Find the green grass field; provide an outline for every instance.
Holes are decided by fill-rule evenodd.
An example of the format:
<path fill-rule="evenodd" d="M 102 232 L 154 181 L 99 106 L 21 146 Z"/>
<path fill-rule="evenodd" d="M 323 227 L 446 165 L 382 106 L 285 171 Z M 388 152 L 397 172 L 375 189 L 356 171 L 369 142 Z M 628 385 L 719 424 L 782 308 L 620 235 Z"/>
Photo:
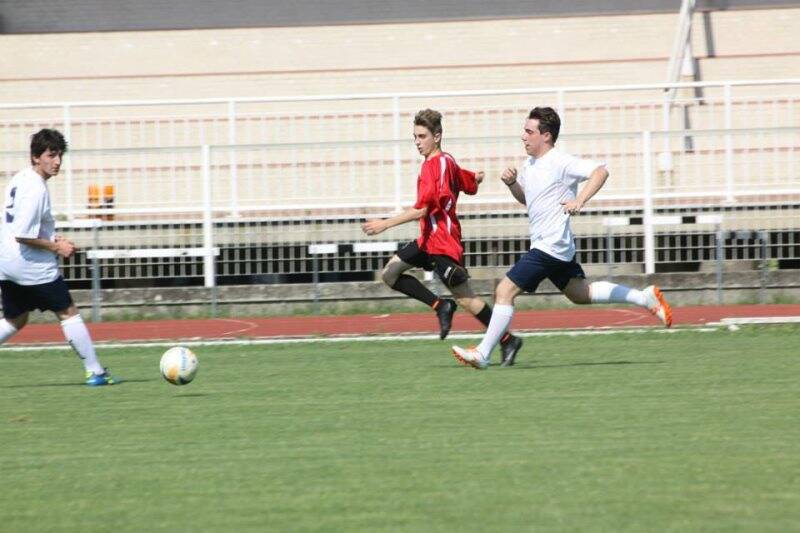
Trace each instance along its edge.
<path fill-rule="evenodd" d="M 800 328 L 784 326 L 722 331 L 528 338 L 517 367 L 480 372 L 455 365 L 445 342 L 404 341 L 196 347 L 201 367 L 195 382 L 182 388 L 169 385 L 157 375 L 161 348 L 101 349 L 102 361 L 128 382 L 116 387 L 90 389 L 81 385 L 80 364 L 70 351 L 0 352 L 0 531 L 277 531 L 300 530 L 355 531 L 798 531 L 800 521 Z"/>

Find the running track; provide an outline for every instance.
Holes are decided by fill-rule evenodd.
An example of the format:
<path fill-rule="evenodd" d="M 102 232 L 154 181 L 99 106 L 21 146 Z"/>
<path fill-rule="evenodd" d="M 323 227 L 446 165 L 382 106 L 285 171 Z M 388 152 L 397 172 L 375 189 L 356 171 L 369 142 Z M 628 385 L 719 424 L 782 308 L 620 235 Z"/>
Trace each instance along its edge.
<path fill-rule="evenodd" d="M 384 315 L 308 316 L 255 318 L 233 318 L 123 322 L 105 322 L 88 325 L 96 342 L 168 340 L 243 339 L 265 338 L 427 333 L 439 332 L 435 314 L 428 312 Z M 577 307 L 565 309 L 522 311 L 516 312 L 513 323 L 514 330 L 523 331 L 552 329 L 603 328 L 658 326 L 658 322 L 644 310 L 638 308 Z M 737 306 L 696 306 L 673 308 L 674 325 L 701 325 L 727 318 L 800 316 L 800 305 L 741 305 Z M 64 343 L 62 331 L 58 324 L 54 322 L 49 324 L 30 324 L 8 344 Z M 483 328 L 474 318 L 460 311 L 455 317 L 453 332 L 480 332 Z"/>

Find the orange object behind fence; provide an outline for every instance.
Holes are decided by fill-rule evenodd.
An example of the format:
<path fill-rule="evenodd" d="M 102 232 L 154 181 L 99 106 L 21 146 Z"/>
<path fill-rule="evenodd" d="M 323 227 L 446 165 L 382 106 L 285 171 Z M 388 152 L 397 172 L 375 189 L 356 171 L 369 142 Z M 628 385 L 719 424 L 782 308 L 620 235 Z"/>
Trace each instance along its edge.
<path fill-rule="evenodd" d="M 88 187 L 88 209 L 113 209 L 115 204 L 114 193 L 114 185 L 104 185 L 102 188 L 102 197 L 101 194 L 101 186 L 94 184 L 90 184 Z M 114 215 L 110 213 L 105 213 L 96 218 L 104 220 L 114 220 Z"/>

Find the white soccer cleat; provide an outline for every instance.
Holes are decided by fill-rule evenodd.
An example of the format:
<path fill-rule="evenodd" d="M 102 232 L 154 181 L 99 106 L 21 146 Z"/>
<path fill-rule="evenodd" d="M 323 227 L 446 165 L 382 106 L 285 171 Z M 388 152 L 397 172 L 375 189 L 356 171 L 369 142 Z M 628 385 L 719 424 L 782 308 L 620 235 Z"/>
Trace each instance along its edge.
<path fill-rule="evenodd" d="M 670 306 L 665 299 L 663 294 L 657 286 L 652 285 L 647 287 L 643 291 L 646 299 L 648 310 L 655 316 L 668 328 L 672 326 L 672 311 Z"/>
<path fill-rule="evenodd" d="M 489 365 L 489 358 L 484 357 L 482 353 L 475 347 L 463 348 L 456 346 L 452 346 L 452 352 L 457 361 L 461 364 L 466 366 L 470 366 L 476 369 L 482 370 L 487 368 Z"/>

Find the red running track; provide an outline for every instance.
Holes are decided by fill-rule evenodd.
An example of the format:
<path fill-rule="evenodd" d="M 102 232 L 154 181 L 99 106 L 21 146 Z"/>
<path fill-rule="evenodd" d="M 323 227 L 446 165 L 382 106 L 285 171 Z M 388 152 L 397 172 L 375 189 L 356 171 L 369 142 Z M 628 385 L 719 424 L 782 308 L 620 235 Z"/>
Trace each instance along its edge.
<path fill-rule="evenodd" d="M 88 325 L 96 342 L 167 340 L 235 339 L 262 338 L 429 333 L 438 332 L 438 324 L 433 312 L 380 315 L 305 316 L 254 318 L 233 318 L 123 322 L 105 322 Z M 564 309 L 520 311 L 514 315 L 513 329 L 519 331 L 558 329 L 659 326 L 658 322 L 645 310 L 638 308 L 577 307 Z M 674 325 L 699 325 L 735 317 L 773 317 L 800 316 L 800 305 L 739 305 L 735 306 L 692 306 L 673 309 Z M 64 343 L 62 330 L 56 322 L 49 324 L 31 324 L 11 339 L 10 344 Z M 483 328 L 474 318 L 460 311 L 454 319 L 453 332 L 480 332 Z"/>

